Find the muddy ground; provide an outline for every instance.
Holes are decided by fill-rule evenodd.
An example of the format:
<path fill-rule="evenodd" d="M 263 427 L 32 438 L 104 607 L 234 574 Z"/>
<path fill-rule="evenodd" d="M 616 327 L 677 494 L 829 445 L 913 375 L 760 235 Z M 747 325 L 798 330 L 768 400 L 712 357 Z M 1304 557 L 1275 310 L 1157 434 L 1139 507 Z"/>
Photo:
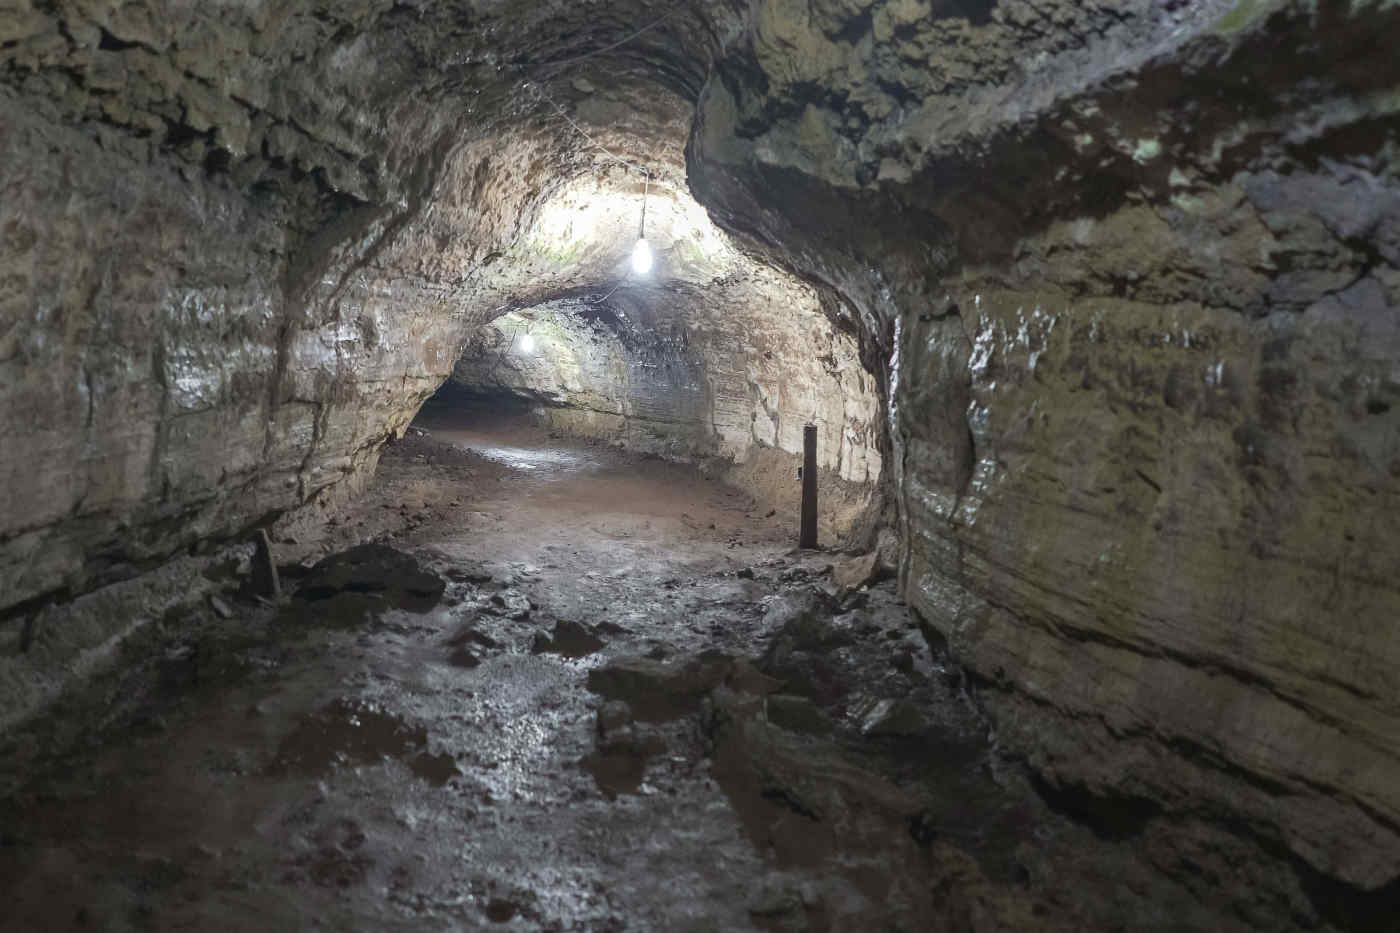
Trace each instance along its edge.
<path fill-rule="evenodd" d="M 742 495 L 685 467 L 546 434 L 526 424 L 432 409 L 384 457 L 372 490 L 328 521 L 283 523 L 272 534 L 285 588 L 280 601 L 250 593 L 247 567 L 229 567 L 223 597 L 174 612 L 128 639 L 120 666 L 65 696 L 51 712 L 0 740 L 0 928 L 7 930 L 833 930 L 1218 929 L 1221 925 L 1183 888 L 1149 870 L 1132 851 L 1050 810 L 995 742 L 950 663 L 931 648 L 887 581 L 868 580 L 839 554 L 794 551 L 794 517 L 769 515 Z"/>

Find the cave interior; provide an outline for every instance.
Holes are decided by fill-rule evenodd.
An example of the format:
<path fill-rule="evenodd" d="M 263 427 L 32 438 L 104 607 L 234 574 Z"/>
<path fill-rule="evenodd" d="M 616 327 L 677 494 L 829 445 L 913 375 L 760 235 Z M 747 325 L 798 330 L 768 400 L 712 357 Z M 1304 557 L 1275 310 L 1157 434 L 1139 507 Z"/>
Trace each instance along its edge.
<path fill-rule="evenodd" d="M 1370 0 L 0 0 L 0 888 L 0 930 L 138 930 L 1391 931 L 1400 916 L 1400 62 L 1400 3 Z"/>

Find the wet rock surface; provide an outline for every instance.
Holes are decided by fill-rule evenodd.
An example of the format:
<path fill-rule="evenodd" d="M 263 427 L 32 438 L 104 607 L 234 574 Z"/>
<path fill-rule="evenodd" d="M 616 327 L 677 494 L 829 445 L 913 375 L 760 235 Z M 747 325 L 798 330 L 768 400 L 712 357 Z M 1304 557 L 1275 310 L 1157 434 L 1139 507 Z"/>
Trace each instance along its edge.
<path fill-rule="evenodd" d="M 1397 538 L 1371 517 L 1400 509 L 1400 425 L 1392 399 L 1397 342 L 1397 69 L 1376 38 L 1400 29 L 1394 6 L 1291 3 L 813 3 L 804 15 L 777 0 L 757 4 L 753 28 L 725 51 L 700 99 L 688 170 L 695 193 L 725 225 L 837 290 L 863 322 L 889 377 L 891 464 L 900 508 L 902 593 L 974 675 L 974 685 L 1003 732 L 1059 794 L 1132 813 L 1170 871 L 1201 854 L 1198 819 L 1301 861 L 1303 874 L 1344 883 L 1316 903 L 1391 903 L 1400 880 L 1400 721 L 1396 717 Z M 1163 840 L 1180 829 L 1180 861 Z"/>
<path fill-rule="evenodd" d="M 281 608 L 253 600 L 232 603 L 232 619 L 203 604 L 177 627 L 133 637 L 130 664 L 68 697 L 57 713 L 5 737 L 0 795 L 0 881 L 12 897 L 0 929 L 58 929 L 81 923 L 150 929 L 304 927 L 315 917 L 345 929 L 436 929 L 512 923 L 517 929 L 998 930 L 1115 928 L 1220 930 L 1248 925 L 1148 864 L 1136 846 L 1065 816 L 1069 804 L 1043 795 L 1007 754 L 940 649 L 931 650 L 889 581 L 854 592 L 833 582 L 831 557 L 793 551 L 783 522 L 746 527 L 744 549 L 730 548 L 737 493 L 676 467 L 583 447 L 513 445 L 517 466 L 454 451 L 449 442 L 494 446 L 479 429 L 412 438 L 390 450 L 379 485 L 315 539 L 304 526 L 294 548 L 332 552 L 312 564 Z M 353 623 L 321 613 L 324 602 L 370 599 Z M 414 497 L 438 502 L 421 521 L 385 507 Z M 401 517 L 371 542 L 344 546 L 385 514 Z M 698 536 L 681 515 L 715 521 L 715 532 Z M 541 637 L 560 650 L 534 653 Z"/>
<path fill-rule="evenodd" d="M 294 774 L 315 776 L 328 775 L 338 767 L 376 764 L 388 759 L 405 760 L 414 774 L 438 786 L 444 785 L 457 771 L 454 758 L 449 754 L 429 755 L 425 750 L 428 738 L 426 728 L 410 726 L 400 718 L 384 712 L 371 703 L 353 701 L 341 698 L 306 717 L 281 743 L 266 773 L 279 777 Z"/>
<path fill-rule="evenodd" d="M 303 615 L 322 611 L 334 615 L 359 610 L 369 612 L 399 609 L 420 613 L 428 612 L 439 602 L 447 583 L 435 574 L 421 569 L 417 560 L 411 555 L 381 544 L 365 544 L 328 556 L 309 568 L 297 588 L 295 599 L 304 605 L 293 611 Z"/>

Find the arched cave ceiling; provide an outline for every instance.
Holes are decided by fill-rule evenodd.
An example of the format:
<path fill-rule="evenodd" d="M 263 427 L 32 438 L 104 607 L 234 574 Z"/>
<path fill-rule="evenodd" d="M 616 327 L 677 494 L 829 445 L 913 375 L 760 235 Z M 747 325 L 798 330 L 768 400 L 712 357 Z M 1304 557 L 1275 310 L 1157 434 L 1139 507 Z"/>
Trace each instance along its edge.
<path fill-rule="evenodd" d="M 141 160 L 174 156 L 186 171 L 254 195 L 254 204 L 287 232 L 276 246 L 290 296 L 323 303 L 371 279 L 425 291 L 423 298 L 461 302 L 472 316 L 603 283 L 615 284 L 635 235 L 645 172 L 651 179 L 650 228 L 664 254 L 649 287 L 702 283 L 743 272 L 744 264 L 687 196 L 683 153 L 696 97 L 725 35 L 740 28 L 738 5 L 681 3 L 664 9 L 645 3 L 564 4 L 378 3 L 254 4 L 26 4 L 3 36 L 10 89 L 46 115 L 80 123 L 101 147 Z M 566 216 L 584 205 L 587 217 Z"/>

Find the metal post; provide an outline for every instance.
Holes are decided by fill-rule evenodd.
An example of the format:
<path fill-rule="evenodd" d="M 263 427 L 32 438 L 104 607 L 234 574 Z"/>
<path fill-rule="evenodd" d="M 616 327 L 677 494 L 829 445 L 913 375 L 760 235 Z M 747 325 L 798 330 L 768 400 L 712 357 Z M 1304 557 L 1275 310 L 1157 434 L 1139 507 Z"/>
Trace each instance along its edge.
<path fill-rule="evenodd" d="M 817 547 L 817 426 L 808 424 L 804 428 L 804 464 L 802 474 L 802 494 L 800 540 L 800 547 L 812 549 Z"/>

